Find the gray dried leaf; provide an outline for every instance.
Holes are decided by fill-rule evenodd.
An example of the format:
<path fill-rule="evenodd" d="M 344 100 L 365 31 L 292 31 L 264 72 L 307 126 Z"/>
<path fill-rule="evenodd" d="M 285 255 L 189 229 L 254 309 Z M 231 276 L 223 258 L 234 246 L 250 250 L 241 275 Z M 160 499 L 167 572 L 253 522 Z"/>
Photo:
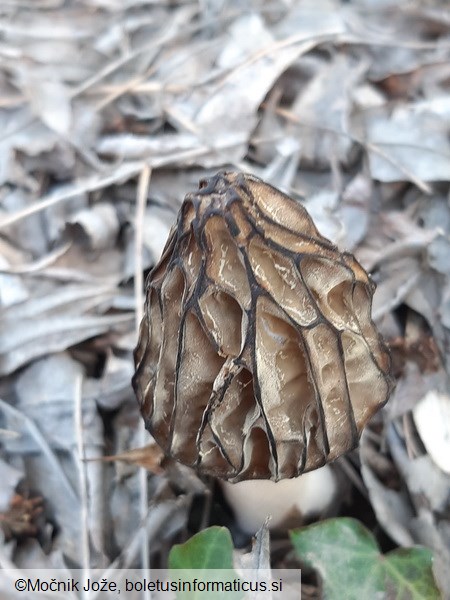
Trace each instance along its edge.
<path fill-rule="evenodd" d="M 3 313 L 2 318 L 11 328 L 15 321 L 19 326 L 21 319 L 38 319 L 40 315 L 48 314 L 54 316 L 59 314 L 73 315 L 83 313 L 83 312 L 105 303 L 108 308 L 111 304 L 115 291 L 112 286 L 102 285 L 89 285 L 75 284 L 63 286 L 55 284 L 46 287 L 45 293 L 32 295 L 27 301 L 11 306 Z"/>
<path fill-rule="evenodd" d="M 448 199 L 446 197 L 434 194 L 432 198 L 425 198 L 419 211 L 419 216 L 423 223 L 424 228 L 434 230 L 438 230 L 445 233 L 450 233 L 450 208 Z"/>
<path fill-rule="evenodd" d="M 24 477 L 24 473 L 10 464 L 1 459 L 0 460 L 0 480 L 3 484 L 0 488 L 0 511 L 5 511 L 9 505 L 12 496 L 20 480 Z"/>
<path fill-rule="evenodd" d="M 283 140 L 286 136 L 286 130 L 283 122 L 276 113 L 277 106 L 284 90 L 282 84 L 278 83 L 271 92 L 268 98 L 265 102 L 263 110 L 258 123 L 251 138 L 252 151 L 251 155 L 257 163 L 268 164 L 276 158 L 277 153 L 277 149 L 275 144 L 277 140 Z M 262 177 L 268 179 L 267 174 L 261 174 Z"/>
<path fill-rule="evenodd" d="M 96 252 L 94 256 L 80 245 L 69 242 L 62 246 L 53 258 L 47 261 L 43 259 L 42 268 L 37 269 L 34 274 L 34 281 L 42 279 L 65 285 L 79 284 L 86 286 L 96 285 L 98 289 L 107 288 L 111 289 L 124 279 L 123 270 L 124 259 L 121 250 L 117 247 L 101 252 Z"/>
<path fill-rule="evenodd" d="M 391 311 L 401 304 L 408 295 L 418 284 L 421 274 L 421 262 L 417 258 L 407 257 L 390 262 L 388 267 L 381 271 L 381 280 L 378 284 L 374 295 L 373 308 L 373 316 L 376 321 L 387 313 Z"/>
<path fill-rule="evenodd" d="M 131 359 L 124 359 L 117 357 L 110 353 L 107 359 L 104 371 L 100 379 L 96 379 L 90 378 L 85 380 L 83 388 L 83 397 L 87 400 L 93 400 L 105 410 L 116 410 L 126 400 L 130 398 L 133 394 L 130 382 L 134 371 Z"/>
<path fill-rule="evenodd" d="M 432 181 L 448 181 L 450 170 L 450 143 L 448 139 L 448 125 L 445 119 L 430 107 L 427 111 L 423 110 L 419 111 L 415 105 L 397 107 L 393 112 L 387 109 L 368 115 L 366 122 L 367 141 L 383 153 L 373 151 L 369 145 L 368 149 L 370 168 L 373 178 L 385 182 L 417 179 L 425 182 Z"/>
<path fill-rule="evenodd" d="M 448 330 L 450 330 L 450 281 L 447 281 L 443 289 L 442 294 L 442 299 L 440 307 L 439 312 L 443 326 Z"/>
<path fill-rule="evenodd" d="M 172 225 L 181 204 L 182 200 L 179 196 L 179 189 L 187 189 L 193 186 L 201 177 L 205 175 L 205 170 L 201 168 L 183 169 L 178 169 L 163 169 L 155 170 L 152 174 L 150 192 L 151 200 L 154 201 L 157 214 L 164 220 L 169 229 Z M 131 192 L 131 198 L 134 202 L 135 194 L 134 188 Z M 153 210 L 152 205 L 150 201 L 147 210 Z M 213 171 L 210 172 L 206 171 L 207 174 L 213 174 Z"/>
<path fill-rule="evenodd" d="M 19 149 L 27 154 L 34 155 L 51 150 L 57 144 L 57 136 L 47 127 L 43 124 L 33 119 L 28 110 L 20 108 L 12 111 L 0 111 L 0 129 L 2 132 L 2 137 L 0 141 L 0 184 L 7 182 L 17 182 L 18 185 L 23 185 L 23 175 L 20 171 L 20 167 L 14 155 L 14 150 Z"/>
<path fill-rule="evenodd" d="M 402 375 L 397 384 L 389 403 L 386 407 L 386 412 L 390 421 L 403 416 L 414 408 L 427 392 L 430 389 L 436 388 L 441 390 L 445 390 L 447 383 L 447 375 L 443 368 L 436 372 L 428 373 L 422 373 L 417 364 L 407 360 Z"/>
<path fill-rule="evenodd" d="M 104 123 L 103 115 L 92 102 L 89 98 L 77 97 L 72 100 L 73 113 L 72 124 L 70 132 L 70 140 L 80 149 L 89 152 L 91 148 L 94 148 L 98 138 L 100 136 Z M 102 165 L 100 171 L 107 167 L 107 165 Z"/>
<path fill-rule="evenodd" d="M 371 243 L 376 244 L 375 260 L 370 262 L 369 268 L 373 269 L 377 266 L 397 261 L 405 257 L 415 257 L 423 263 L 423 256 L 429 245 L 437 236 L 438 232 L 433 229 L 427 229 L 419 226 L 408 210 L 401 211 L 395 210 L 385 211 L 380 217 L 380 222 L 377 228 L 373 228 Z"/>
<path fill-rule="evenodd" d="M 6 274 L 1 272 L 4 269 L 8 269 L 9 265 L 8 261 L 0 254 L 0 308 L 5 308 L 14 304 L 25 301 L 28 297 L 28 290 L 21 280 L 15 275 Z"/>
<path fill-rule="evenodd" d="M 392 76 L 408 76 L 412 74 L 420 80 L 422 73 L 428 65 L 432 66 L 441 64 L 440 59 L 445 51 L 431 45 L 426 49 L 426 44 L 421 48 L 409 43 L 413 37 L 417 40 L 426 41 L 426 20 L 424 15 L 420 8 L 414 14 L 410 11 L 408 24 L 400 15 L 406 13 L 401 10 L 393 16 L 392 8 L 398 8 L 401 3 L 395 3 L 384 0 L 386 10 L 378 10 L 380 3 L 373 2 L 374 10 L 371 11 L 371 21 L 377 20 L 376 27 L 378 31 L 373 32 L 373 23 L 369 35 L 366 27 L 362 26 L 358 32 L 362 40 L 364 37 L 368 43 L 372 37 L 374 43 L 371 47 L 371 60 L 370 79 L 374 81 L 384 80 Z M 386 39 L 397 42 L 394 44 L 376 44 L 376 38 L 382 36 Z M 386 28 L 386 19 L 389 19 L 390 27 Z M 404 7 L 408 4 L 403 0 Z M 365 23 L 361 18 L 359 23 Z"/>
<path fill-rule="evenodd" d="M 439 275 L 433 271 L 422 269 L 420 277 L 416 286 L 411 289 L 406 296 L 404 302 L 411 308 L 424 317 L 431 328 L 436 342 L 443 354 L 445 353 L 446 339 L 446 334 L 441 322 L 438 317 L 438 312 L 441 301 L 441 279 Z"/>
<path fill-rule="evenodd" d="M 35 422 L 52 448 L 72 451 L 75 445 L 74 430 L 74 398 L 77 379 L 83 375 L 83 369 L 81 364 L 75 361 L 66 353 L 52 355 L 36 361 L 22 371 L 16 381 L 15 388 L 18 402 L 16 407 Z M 25 453 L 37 450 L 32 438 L 23 438 L 11 442 L 8 446 L 10 450 L 15 449 Z"/>
<path fill-rule="evenodd" d="M 370 205 L 372 192 L 372 182 L 368 176 L 363 173 L 358 173 L 349 183 L 346 187 L 342 195 L 342 202 L 339 208 L 339 215 L 345 229 L 345 241 L 342 245 L 348 250 L 353 250 L 366 236 L 369 224 Z"/>
<path fill-rule="evenodd" d="M 154 265 L 161 255 L 165 245 L 170 229 L 173 218 L 173 215 L 166 210 L 162 210 L 157 206 L 153 206 L 149 205 L 145 211 L 143 223 L 142 222 L 144 244 L 149 251 Z"/>
<path fill-rule="evenodd" d="M 313 37 L 330 36 L 344 33 L 347 29 L 346 18 L 345 12 L 341 10 L 341 5 L 335 0 L 304 0 L 300 3 L 291 3 L 287 13 L 280 23 L 275 26 L 274 30 L 279 38 L 284 38 L 293 35 L 306 39 Z"/>
<path fill-rule="evenodd" d="M 428 261 L 431 267 L 444 275 L 450 276 L 450 236 L 439 235 L 436 239 L 431 242 L 428 248 Z"/>
<path fill-rule="evenodd" d="M 408 454 L 404 442 L 395 428 L 395 424 L 391 424 L 388 428 L 387 437 L 391 454 L 403 480 L 406 484 L 417 513 L 425 509 L 440 514 L 448 508 L 450 483 L 450 475 L 440 469 L 427 454 L 411 458 Z"/>
<path fill-rule="evenodd" d="M 361 472 L 364 482 L 369 494 L 370 502 L 375 513 L 379 523 L 394 541 L 401 546 L 410 546 L 414 545 L 414 539 L 409 530 L 409 523 L 414 514 L 407 496 L 405 493 L 388 488 L 382 484 L 369 467 L 364 462 L 362 457 Z"/>
<path fill-rule="evenodd" d="M 320 233 L 337 244 L 342 245 L 345 235 L 345 231 L 337 211 L 339 196 L 337 192 L 325 189 L 317 192 L 307 199 L 307 201 L 303 204 L 314 221 Z"/>
<path fill-rule="evenodd" d="M 47 80 L 39 77 L 39 73 L 27 73 L 27 76 L 21 87 L 30 104 L 30 108 L 34 115 L 40 118 L 44 124 L 57 133 L 65 136 L 69 133 L 72 123 L 72 110 L 70 96 L 66 87 L 61 81 L 53 80 Z"/>
<path fill-rule="evenodd" d="M 350 136 L 350 116 L 352 108 L 351 90 L 361 79 L 367 66 L 363 63 L 355 63 L 344 53 L 335 55 L 331 61 L 325 61 L 301 92 L 291 108 L 291 112 L 297 116 L 299 123 L 307 123 L 298 126 L 297 130 L 302 142 L 302 158 L 306 160 L 308 164 L 313 164 L 320 167 L 328 166 L 335 160 L 347 164 L 354 143 Z"/>
<path fill-rule="evenodd" d="M 49 354 L 62 351 L 82 341 L 104 333 L 118 326 L 130 325 L 133 321 L 133 315 L 110 315 L 106 316 L 84 315 L 75 315 L 68 318 L 68 314 L 58 316 L 43 315 L 37 321 L 36 318 L 24 318 L 17 322 L 6 321 L 3 326 L 2 337 L 0 341 L 0 374 L 4 375 L 12 372 L 21 366 L 39 357 Z"/>
<path fill-rule="evenodd" d="M 295 177 L 297 172 L 301 154 L 301 143 L 294 137 L 286 137 L 274 145 L 274 150 L 272 159 L 262 173 L 262 177 L 269 182 L 275 187 L 279 188 L 287 193 L 292 189 Z"/>
<path fill-rule="evenodd" d="M 224 46 L 216 62 L 223 69 L 231 69 L 239 66 L 240 63 L 256 52 L 273 43 L 274 39 L 272 35 L 269 31 L 260 15 L 254 12 L 249 14 L 244 15 L 233 22 L 226 33 L 224 42 Z"/>
<path fill-rule="evenodd" d="M 16 223 L 7 228 L 6 233 L 11 242 L 20 247 L 23 251 L 31 253 L 35 256 L 39 256 L 47 251 L 48 243 L 44 224 L 38 215 L 34 215 L 27 219 Z M 25 210 L 35 202 L 34 196 L 22 188 L 18 187 L 12 189 L 1 198 L 2 216 L 15 213 L 21 210 Z"/>
<path fill-rule="evenodd" d="M 117 213 L 113 205 L 106 202 L 99 202 L 91 207 L 83 209 L 75 213 L 68 221 L 73 224 L 78 224 L 83 230 L 89 241 L 90 248 L 93 250 L 104 250 L 114 246 L 116 243 L 120 225 Z"/>
<path fill-rule="evenodd" d="M 175 204 L 175 198 L 165 198 L 170 194 L 171 188 L 167 189 L 165 185 L 163 190 L 160 185 L 154 186 L 152 178 L 151 194 L 152 198 L 156 198 L 155 202 L 150 202 L 146 207 L 143 218 L 139 224 L 142 229 L 142 237 L 143 243 L 141 260 L 143 268 L 146 269 L 155 265 L 162 253 L 171 227 L 173 223 L 174 214 L 170 208 L 170 204 Z M 130 229 L 125 232 L 125 254 L 123 270 L 124 278 L 129 278 L 134 277 L 135 273 L 136 255 L 136 243 L 135 230 L 139 227 L 134 221 L 134 215 L 130 215 L 129 219 L 133 224 L 133 230 Z M 160 201 L 160 193 L 164 195 Z"/>
<path fill-rule="evenodd" d="M 40 10 L 34 11 L 24 10 L 19 12 L 13 22 L 3 24 L 4 28 L 9 36 L 16 35 L 26 40 L 57 40 L 61 39 L 76 40 L 83 40 L 90 36 L 95 35 L 97 23 L 90 18 L 88 13 L 84 12 L 72 7 L 65 13 L 63 19 L 59 18 L 58 7 L 53 5 L 49 10 Z M 107 21 L 105 18 L 105 25 Z"/>

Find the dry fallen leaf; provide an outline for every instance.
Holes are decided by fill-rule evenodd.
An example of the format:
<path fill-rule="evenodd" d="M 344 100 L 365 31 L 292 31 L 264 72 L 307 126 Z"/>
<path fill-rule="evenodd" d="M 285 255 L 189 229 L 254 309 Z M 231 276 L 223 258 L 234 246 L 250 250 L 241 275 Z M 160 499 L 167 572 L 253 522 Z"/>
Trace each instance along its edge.
<path fill-rule="evenodd" d="M 106 456 L 96 459 L 85 459 L 88 461 L 90 460 L 106 462 L 114 462 L 119 461 L 142 467 L 156 475 L 160 475 L 163 471 L 161 464 L 164 454 L 157 444 L 150 444 L 140 448 L 135 448 L 126 452 L 110 456 Z"/>

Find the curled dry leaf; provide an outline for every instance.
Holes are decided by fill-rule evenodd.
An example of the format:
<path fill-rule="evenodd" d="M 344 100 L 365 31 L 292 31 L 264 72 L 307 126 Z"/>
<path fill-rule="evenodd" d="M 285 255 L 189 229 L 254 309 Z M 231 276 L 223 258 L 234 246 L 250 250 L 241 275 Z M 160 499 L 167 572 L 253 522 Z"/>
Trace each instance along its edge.
<path fill-rule="evenodd" d="M 0 514 L 0 527 L 3 531 L 7 540 L 14 538 L 33 537 L 38 534 L 38 525 L 36 521 L 43 511 L 43 497 L 25 498 L 19 494 L 15 494 L 11 501 L 9 509 L 5 512 Z"/>
<path fill-rule="evenodd" d="M 356 446 L 363 428 L 374 413 L 387 401 L 391 388 L 389 355 L 370 317 L 374 287 L 365 271 L 351 254 L 341 252 L 320 234 L 303 206 L 254 176 L 228 172 L 200 181 L 199 190 L 186 196 L 160 262 L 149 275 L 145 311 L 135 356 L 137 370 L 133 382 L 146 425 L 166 454 L 204 473 L 230 480 L 291 478 L 317 468 Z"/>
<path fill-rule="evenodd" d="M 134 449 L 115 455 L 91 459 L 86 459 L 87 461 L 116 462 L 121 461 L 130 464 L 142 467 L 155 474 L 161 474 L 162 472 L 161 463 L 163 456 L 161 449 L 155 444 L 150 444 L 143 447 Z"/>

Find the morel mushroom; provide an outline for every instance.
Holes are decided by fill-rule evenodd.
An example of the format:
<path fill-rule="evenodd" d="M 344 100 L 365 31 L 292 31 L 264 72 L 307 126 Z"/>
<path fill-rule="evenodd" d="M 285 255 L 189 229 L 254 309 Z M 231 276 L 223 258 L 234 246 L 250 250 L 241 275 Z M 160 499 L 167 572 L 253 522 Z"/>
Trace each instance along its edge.
<path fill-rule="evenodd" d="M 136 372 L 132 382 L 148 429 L 166 454 L 204 474 L 209 474 L 235 482 L 248 479 L 289 479 L 317 468 L 354 448 L 367 421 L 387 401 L 391 388 L 389 355 L 370 317 L 374 285 L 356 259 L 321 236 L 305 209 L 297 202 L 254 176 L 226 171 L 200 183 L 198 190 L 186 196 L 161 258 L 147 279 L 145 313 L 141 324 L 139 342 L 135 352 Z"/>

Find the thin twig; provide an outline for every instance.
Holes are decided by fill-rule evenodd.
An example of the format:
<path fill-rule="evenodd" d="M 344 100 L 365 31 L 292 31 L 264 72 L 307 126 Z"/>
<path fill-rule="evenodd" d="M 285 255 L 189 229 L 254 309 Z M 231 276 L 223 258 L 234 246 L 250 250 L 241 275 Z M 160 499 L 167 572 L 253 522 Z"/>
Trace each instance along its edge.
<path fill-rule="evenodd" d="M 134 289 L 136 305 L 136 334 L 139 335 L 139 328 L 143 315 L 143 304 L 144 300 L 143 287 L 143 224 L 150 180 L 151 176 L 151 166 L 145 165 L 140 175 L 138 186 L 135 217 L 135 258 Z M 146 469 L 141 467 L 139 471 L 140 497 L 140 516 L 143 523 L 146 518 L 148 513 L 148 494 L 147 481 L 148 473 Z M 142 538 L 141 550 L 142 564 L 142 568 L 149 569 L 149 538 L 145 529 Z M 139 433 L 140 447 L 144 446 L 146 442 L 146 433 L 143 421 L 141 421 L 141 428 Z M 151 596 L 149 590 L 144 590 L 144 599 L 150 600 Z"/>
<path fill-rule="evenodd" d="M 81 551 L 83 575 L 85 582 L 90 575 L 90 559 L 89 536 L 88 494 L 88 490 L 86 473 L 85 452 L 83 433 L 83 424 L 82 391 L 83 378 L 81 374 L 75 379 L 74 402 L 74 418 L 77 453 L 76 459 L 79 475 L 79 483 L 81 510 L 81 540 L 82 546 Z M 88 591 L 87 594 L 83 593 L 84 597 L 88 598 L 90 594 Z"/>
<path fill-rule="evenodd" d="M 339 466 L 344 473 L 351 482 L 366 500 L 370 500 L 369 495 L 364 483 L 359 474 L 350 461 L 344 455 L 339 462 Z"/>

